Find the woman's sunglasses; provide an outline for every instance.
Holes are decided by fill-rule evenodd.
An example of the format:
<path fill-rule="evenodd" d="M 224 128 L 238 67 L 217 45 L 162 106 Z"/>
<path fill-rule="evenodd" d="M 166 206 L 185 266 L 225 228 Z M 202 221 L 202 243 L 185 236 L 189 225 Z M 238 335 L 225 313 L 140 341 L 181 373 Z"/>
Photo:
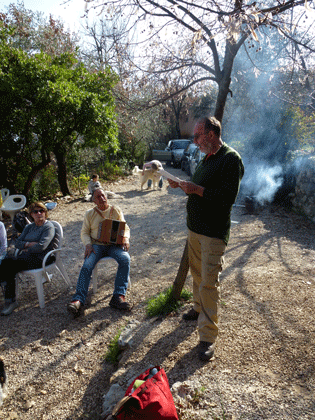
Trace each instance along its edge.
<path fill-rule="evenodd" d="M 44 210 L 43 209 L 39 210 L 33 210 L 32 213 L 36 214 L 41 213 L 39 214 L 44 213 Z"/>

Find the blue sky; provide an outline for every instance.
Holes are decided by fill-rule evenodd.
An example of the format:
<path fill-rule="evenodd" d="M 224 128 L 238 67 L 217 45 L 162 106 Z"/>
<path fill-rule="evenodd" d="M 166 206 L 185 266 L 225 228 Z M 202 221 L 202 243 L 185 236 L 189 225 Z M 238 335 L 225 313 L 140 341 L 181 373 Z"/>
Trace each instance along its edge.
<path fill-rule="evenodd" d="M 25 8 L 34 11 L 39 11 L 43 12 L 48 17 L 50 13 L 55 17 L 61 18 L 62 22 L 63 20 L 67 29 L 69 26 L 71 30 L 79 30 L 80 26 L 80 18 L 84 13 L 84 7 L 85 3 L 84 0 L 72 0 L 66 4 L 64 0 L 24 0 L 24 4 Z M 17 5 L 18 1 L 14 0 L 0 0 L 0 11 L 5 11 L 5 7 L 12 3 Z M 84 21 L 81 19 L 82 23 Z"/>

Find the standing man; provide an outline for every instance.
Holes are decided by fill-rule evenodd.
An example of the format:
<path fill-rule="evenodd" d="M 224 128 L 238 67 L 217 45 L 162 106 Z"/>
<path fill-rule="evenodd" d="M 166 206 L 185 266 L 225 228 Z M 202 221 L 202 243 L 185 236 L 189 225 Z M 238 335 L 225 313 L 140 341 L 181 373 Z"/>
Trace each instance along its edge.
<path fill-rule="evenodd" d="M 85 246 L 84 263 L 81 269 L 77 283 L 76 292 L 71 301 L 67 306 L 68 311 L 75 315 L 79 315 L 82 306 L 84 305 L 87 295 L 92 273 L 98 261 L 103 257 L 108 256 L 116 260 L 118 264 L 118 268 L 115 281 L 114 292 L 109 304 L 113 308 L 121 310 L 131 310 L 130 304 L 124 300 L 129 280 L 130 264 L 129 246 L 130 230 L 126 224 L 122 245 L 109 244 L 105 244 L 97 240 L 98 237 L 99 225 L 104 219 L 112 219 L 121 221 L 125 221 L 123 214 L 119 207 L 109 205 L 107 199 L 105 192 L 101 189 L 96 189 L 93 193 L 92 199 L 97 206 L 86 211 L 81 232 L 81 240 Z"/>
<path fill-rule="evenodd" d="M 229 239 L 232 207 L 238 194 L 240 182 L 244 174 L 244 168 L 241 157 L 237 152 L 222 141 L 221 136 L 221 124 L 215 117 L 207 117 L 199 119 L 194 130 L 194 142 L 206 156 L 199 162 L 191 182 L 183 181 L 179 183 L 167 180 L 172 188 L 180 187 L 188 196 L 187 207 L 188 247 L 189 265 L 193 279 L 193 290 L 194 306 L 190 311 L 183 315 L 184 320 L 198 320 L 198 326 L 200 339 L 199 348 L 199 356 L 201 360 L 208 361 L 213 356 L 218 332 L 219 275 L 222 270 L 224 260 L 223 256 Z"/>

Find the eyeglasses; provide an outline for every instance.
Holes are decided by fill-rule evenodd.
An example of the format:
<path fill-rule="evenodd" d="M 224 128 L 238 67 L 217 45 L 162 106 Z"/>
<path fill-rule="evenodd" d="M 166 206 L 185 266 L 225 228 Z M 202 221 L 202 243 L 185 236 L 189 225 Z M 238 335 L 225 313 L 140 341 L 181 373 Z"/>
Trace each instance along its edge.
<path fill-rule="evenodd" d="M 46 212 L 42 209 L 38 210 L 33 210 L 32 213 L 36 214 L 40 213 L 39 214 Z"/>

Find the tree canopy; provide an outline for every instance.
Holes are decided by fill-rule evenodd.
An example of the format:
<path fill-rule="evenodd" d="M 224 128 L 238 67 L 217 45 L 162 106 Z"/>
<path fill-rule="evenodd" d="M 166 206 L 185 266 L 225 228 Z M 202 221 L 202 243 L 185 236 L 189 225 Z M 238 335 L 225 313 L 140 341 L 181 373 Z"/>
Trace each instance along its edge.
<path fill-rule="evenodd" d="M 0 107 L 2 116 L 0 126 L 0 141 L 3 152 L 0 157 L 1 177 L 7 180 L 8 186 L 15 190 L 22 185 L 27 196 L 36 173 L 49 163 L 54 155 L 58 164 L 58 177 L 61 189 L 64 194 L 69 194 L 66 178 L 66 156 L 74 147 L 99 146 L 108 150 L 118 149 L 117 128 L 115 120 L 115 105 L 112 93 L 112 89 L 118 78 L 107 66 L 102 72 L 90 73 L 83 65 L 78 63 L 74 54 L 66 53 L 53 57 L 43 53 L 29 55 L 20 49 L 13 47 L 9 39 L 12 34 L 12 29 L 1 28 L 0 35 Z"/>
<path fill-rule="evenodd" d="M 13 47 L 20 48 L 30 54 L 37 53 L 42 51 L 52 56 L 56 56 L 66 52 L 75 52 L 78 46 L 79 39 L 78 35 L 65 29 L 63 21 L 54 18 L 51 14 L 47 19 L 42 12 L 34 11 L 25 8 L 23 1 L 18 1 L 16 4 L 12 3 L 6 8 L 6 12 L 0 13 L 0 20 L 6 26 L 15 29 L 9 35 L 8 39 Z"/>

